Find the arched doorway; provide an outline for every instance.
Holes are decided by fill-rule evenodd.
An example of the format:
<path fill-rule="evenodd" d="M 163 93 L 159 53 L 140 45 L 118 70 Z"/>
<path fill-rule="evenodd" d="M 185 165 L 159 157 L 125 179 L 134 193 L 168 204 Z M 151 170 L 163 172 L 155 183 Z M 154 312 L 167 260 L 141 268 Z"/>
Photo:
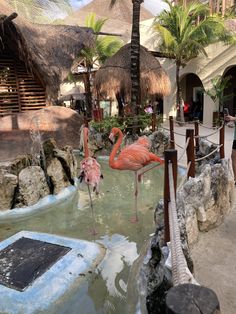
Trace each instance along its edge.
<path fill-rule="evenodd" d="M 188 73 L 181 77 L 181 79 L 180 84 L 182 93 L 182 97 L 185 103 L 185 104 L 189 104 L 189 109 L 187 113 L 185 113 L 185 119 L 190 121 L 194 119 L 195 118 L 199 119 L 201 122 L 203 119 L 203 114 L 204 100 L 203 93 L 203 85 L 200 79 L 196 74 L 192 73 Z"/>
<path fill-rule="evenodd" d="M 227 96 L 225 102 L 224 100 L 224 105 L 227 109 L 228 108 L 230 114 L 234 116 L 235 114 L 236 116 L 236 65 L 226 69 L 224 75 L 223 73 L 223 77 L 230 77 L 229 83 L 227 88 L 225 88 L 224 92 L 224 96 Z"/>

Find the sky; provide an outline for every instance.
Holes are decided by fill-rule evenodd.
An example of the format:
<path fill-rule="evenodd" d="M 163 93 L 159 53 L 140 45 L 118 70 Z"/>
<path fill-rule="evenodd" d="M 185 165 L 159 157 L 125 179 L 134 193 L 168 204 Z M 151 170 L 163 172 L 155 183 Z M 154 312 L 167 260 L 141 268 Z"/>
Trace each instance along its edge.
<path fill-rule="evenodd" d="M 157 14 L 165 8 L 165 4 L 163 1 L 159 0 L 144 0 L 144 7 L 149 10 L 155 15 Z M 75 9 L 85 5 L 92 1 L 93 0 L 70 0 L 71 4 Z"/>

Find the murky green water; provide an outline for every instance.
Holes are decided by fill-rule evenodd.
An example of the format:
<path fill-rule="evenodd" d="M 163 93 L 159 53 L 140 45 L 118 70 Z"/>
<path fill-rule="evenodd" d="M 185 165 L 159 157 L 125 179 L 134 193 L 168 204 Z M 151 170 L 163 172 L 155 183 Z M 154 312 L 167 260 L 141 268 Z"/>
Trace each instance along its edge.
<path fill-rule="evenodd" d="M 136 300 L 127 299 L 127 285 L 132 265 L 139 255 L 141 249 L 150 238 L 150 234 L 154 232 L 154 226 L 153 217 L 154 209 L 158 201 L 163 196 L 163 167 L 152 170 L 144 174 L 142 181 L 139 185 L 138 210 L 139 222 L 135 224 L 130 222 L 130 218 L 133 216 L 134 204 L 134 172 L 113 170 L 109 168 L 106 161 L 100 161 L 101 166 L 104 177 L 100 189 L 100 196 L 93 195 L 93 201 L 94 205 L 96 236 L 92 235 L 93 222 L 89 203 L 89 199 L 86 186 L 80 187 L 79 192 L 79 200 L 78 204 L 69 204 L 65 207 L 58 207 L 50 211 L 16 223 L 9 223 L 0 226 L 0 238 L 4 239 L 22 230 L 26 230 L 43 232 L 100 242 L 108 248 L 105 260 L 95 274 L 91 275 L 91 280 L 83 287 L 83 291 L 76 292 L 70 301 L 70 306 L 66 305 L 59 313 L 82 313 L 80 314 L 108 313 L 125 314 L 130 312 L 127 305 L 131 303 L 135 304 Z"/>

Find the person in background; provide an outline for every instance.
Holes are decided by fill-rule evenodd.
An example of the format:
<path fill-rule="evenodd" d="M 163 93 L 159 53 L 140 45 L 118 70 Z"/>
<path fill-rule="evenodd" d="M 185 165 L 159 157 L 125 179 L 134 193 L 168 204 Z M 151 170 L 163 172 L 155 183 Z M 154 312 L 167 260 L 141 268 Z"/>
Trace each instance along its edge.
<path fill-rule="evenodd" d="M 232 162 L 232 166 L 234 177 L 234 181 L 236 186 L 236 126 L 234 126 L 234 137 L 233 141 L 231 157 Z M 224 118 L 225 122 L 230 122 L 230 121 L 234 122 L 235 125 L 236 121 L 236 117 L 232 116 L 228 114 L 229 115 L 225 115 Z"/>

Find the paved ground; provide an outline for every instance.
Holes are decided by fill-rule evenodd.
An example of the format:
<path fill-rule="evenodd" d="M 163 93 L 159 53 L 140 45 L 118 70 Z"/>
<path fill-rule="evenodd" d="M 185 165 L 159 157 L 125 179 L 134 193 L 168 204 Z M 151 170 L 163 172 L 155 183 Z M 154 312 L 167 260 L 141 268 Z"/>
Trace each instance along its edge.
<path fill-rule="evenodd" d="M 212 289 L 215 291 L 220 301 L 221 309 L 222 314 L 236 314 L 236 300 L 235 296 L 236 290 L 236 203 L 234 200 L 234 206 L 222 225 L 208 232 L 200 234 L 199 240 L 192 250 L 191 254 L 194 261 L 195 271 L 195 277 L 199 283 Z M 225 127 L 225 157 L 230 158 L 231 154 L 231 150 L 234 128 Z M 193 125 L 187 125 L 184 127 L 175 126 L 175 131 L 185 135 L 185 128 L 193 128 Z M 199 135 L 205 135 L 214 132 L 212 130 L 200 127 Z M 177 143 L 183 146 L 185 138 L 179 135 L 176 135 L 175 139 Z M 210 137 L 210 140 L 216 143 L 219 143 L 218 134 L 216 134 Z M 182 164 L 186 165 L 186 159 L 185 156 L 182 160 Z M 178 155 L 180 156 L 182 150 L 178 147 Z M 235 187 L 234 198 L 236 201 L 236 189 Z"/>

